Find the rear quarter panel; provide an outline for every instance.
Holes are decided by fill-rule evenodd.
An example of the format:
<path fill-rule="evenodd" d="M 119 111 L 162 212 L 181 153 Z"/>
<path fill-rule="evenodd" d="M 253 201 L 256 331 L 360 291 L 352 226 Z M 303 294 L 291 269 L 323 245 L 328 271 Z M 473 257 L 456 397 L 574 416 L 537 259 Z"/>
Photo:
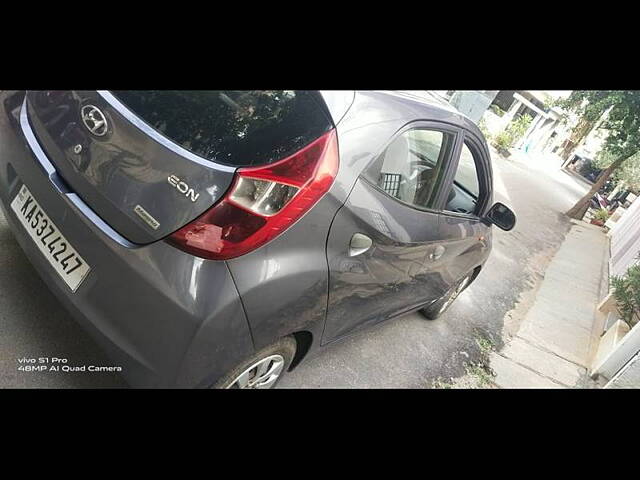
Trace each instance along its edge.
<path fill-rule="evenodd" d="M 373 159 L 394 132 L 407 122 L 403 109 L 387 105 L 373 92 L 357 93 L 352 105 L 337 126 L 340 163 L 338 175 L 329 192 L 304 216 L 284 233 L 266 245 L 251 253 L 228 261 L 229 268 L 239 291 L 251 329 L 256 349 L 262 348 L 282 337 L 300 331 L 307 331 L 313 334 L 313 348 L 318 346 L 323 331 L 326 316 L 329 281 L 326 247 L 329 230 L 337 212 L 346 200 L 363 168 Z"/>

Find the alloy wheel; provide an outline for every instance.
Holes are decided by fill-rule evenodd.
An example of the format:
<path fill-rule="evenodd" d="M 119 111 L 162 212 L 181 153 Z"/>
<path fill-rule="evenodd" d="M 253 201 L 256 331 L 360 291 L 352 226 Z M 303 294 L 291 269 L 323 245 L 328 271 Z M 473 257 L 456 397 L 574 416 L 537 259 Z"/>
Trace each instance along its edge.
<path fill-rule="evenodd" d="M 236 377 L 226 388 L 229 389 L 268 389 L 275 385 L 283 370 L 285 362 L 283 356 L 276 354 L 264 358 L 253 364 Z"/>

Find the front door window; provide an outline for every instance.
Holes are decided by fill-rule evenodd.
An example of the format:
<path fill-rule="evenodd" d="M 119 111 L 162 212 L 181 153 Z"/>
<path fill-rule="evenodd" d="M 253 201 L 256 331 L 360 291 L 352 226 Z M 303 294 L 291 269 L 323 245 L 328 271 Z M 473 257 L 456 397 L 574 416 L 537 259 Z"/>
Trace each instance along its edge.
<path fill-rule="evenodd" d="M 476 160 L 471 150 L 466 143 L 463 145 L 457 169 L 452 186 L 446 199 L 445 211 L 467 214 L 476 214 L 477 212 L 480 195 L 480 183 Z"/>

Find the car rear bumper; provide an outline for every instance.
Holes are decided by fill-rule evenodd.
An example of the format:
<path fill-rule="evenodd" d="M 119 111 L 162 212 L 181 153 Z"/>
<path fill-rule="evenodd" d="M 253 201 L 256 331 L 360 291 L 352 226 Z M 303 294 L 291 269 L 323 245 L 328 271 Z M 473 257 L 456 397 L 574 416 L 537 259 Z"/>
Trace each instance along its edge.
<path fill-rule="evenodd" d="M 211 383 L 253 352 L 252 338 L 238 293 L 226 263 L 204 260 L 187 254 L 161 241 L 141 247 L 121 241 L 75 194 L 63 190 L 29 143 L 28 134 L 19 117 L 6 110 L 4 102 L 0 102 L 0 205 L 18 242 L 40 275 L 66 308 L 108 354 L 116 366 L 123 367 L 122 375 L 132 386 L 149 387 L 181 387 L 204 386 Z M 74 294 L 38 249 L 9 206 L 23 182 L 67 239 L 92 268 Z M 0 101 L 6 101 L 7 92 L 1 92 Z"/>

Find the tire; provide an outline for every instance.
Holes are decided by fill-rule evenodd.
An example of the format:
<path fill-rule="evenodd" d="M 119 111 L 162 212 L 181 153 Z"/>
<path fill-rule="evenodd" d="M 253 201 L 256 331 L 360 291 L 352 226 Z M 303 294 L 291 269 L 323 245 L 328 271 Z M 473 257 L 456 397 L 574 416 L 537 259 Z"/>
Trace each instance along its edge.
<path fill-rule="evenodd" d="M 420 310 L 420 311 L 425 318 L 429 320 L 436 320 L 449 309 L 449 308 L 454 301 L 472 282 L 474 274 L 470 273 L 453 286 L 444 296 L 430 305 Z"/>
<path fill-rule="evenodd" d="M 255 389 L 270 389 L 275 387 L 288 370 L 295 355 L 297 343 L 292 337 L 285 337 L 274 344 L 259 351 L 228 374 L 216 383 L 212 388 L 217 389 L 234 389 L 238 388 Z M 265 378 L 261 380 L 258 374 Z"/>

